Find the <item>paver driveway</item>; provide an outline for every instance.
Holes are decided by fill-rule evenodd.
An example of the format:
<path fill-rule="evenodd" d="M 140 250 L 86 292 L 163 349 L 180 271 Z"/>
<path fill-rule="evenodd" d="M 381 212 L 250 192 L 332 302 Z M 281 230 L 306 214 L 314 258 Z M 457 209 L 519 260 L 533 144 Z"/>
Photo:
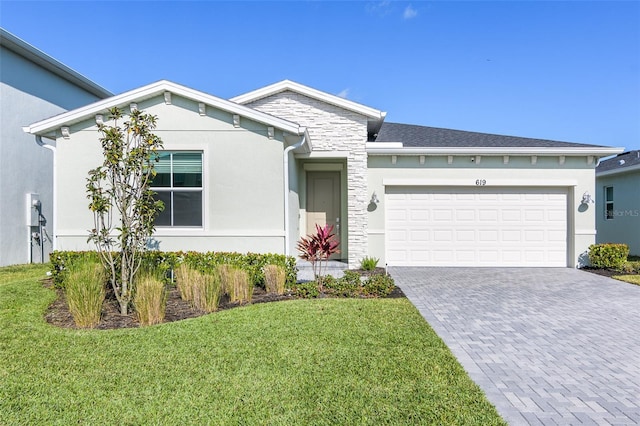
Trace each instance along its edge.
<path fill-rule="evenodd" d="M 391 267 L 389 271 L 403 291 L 447 345 L 505 419 L 510 425 L 640 424 L 640 287 L 570 268 L 415 268 Z"/>

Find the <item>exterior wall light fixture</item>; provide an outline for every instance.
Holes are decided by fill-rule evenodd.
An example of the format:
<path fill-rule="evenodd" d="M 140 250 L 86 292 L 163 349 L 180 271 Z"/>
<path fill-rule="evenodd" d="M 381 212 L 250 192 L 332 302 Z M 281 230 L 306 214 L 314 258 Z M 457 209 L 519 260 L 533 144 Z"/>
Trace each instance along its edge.
<path fill-rule="evenodd" d="M 581 204 L 585 204 L 594 203 L 594 201 L 588 191 L 585 191 L 582 197 Z"/>

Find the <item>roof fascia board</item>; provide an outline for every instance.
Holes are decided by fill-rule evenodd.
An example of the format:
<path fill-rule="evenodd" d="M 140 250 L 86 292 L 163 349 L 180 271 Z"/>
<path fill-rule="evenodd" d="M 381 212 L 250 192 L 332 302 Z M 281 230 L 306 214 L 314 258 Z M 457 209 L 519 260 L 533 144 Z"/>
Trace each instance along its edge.
<path fill-rule="evenodd" d="M 630 166 L 608 170 L 601 172 L 596 171 L 596 176 L 599 177 L 611 176 L 612 175 L 627 173 L 627 172 L 640 171 L 640 164 Z"/>
<path fill-rule="evenodd" d="M 385 118 L 386 112 L 357 103 L 298 83 L 288 80 L 284 80 L 232 98 L 229 100 L 240 104 L 244 104 L 276 94 L 285 91 L 293 91 L 312 98 L 358 113 L 377 120 L 381 120 Z"/>
<path fill-rule="evenodd" d="M 366 144 L 366 150 L 369 155 L 467 155 L 471 154 L 476 155 L 533 155 L 544 156 L 567 155 L 573 156 L 582 155 L 591 155 L 601 157 L 617 154 L 623 152 L 624 148 L 614 147 L 513 147 L 509 148 L 505 147 L 439 147 L 435 148 L 421 147 L 406 147 L 396 148 L 376 147 L 376 142 Z"/>
<path fill-rule="evenodd" d="M 122 107 L 132 102 L 157 96 L 167 91 L 183 97 L 202 102 L 213 107 L 228 111 L 258 122 L 272 126 L 292 134 L 301 135 L 305 134 L 306 128 L 292 122 L 210 95 L 164 80 L 163 80 L 112 97 L 32 124 L 24 128 L 24 132 L 43 135 L 61 126 L 76 123 L 88 119 L 96 114 L 104 112 L 113 107 Z"/>
<path fill-rule="evenodd" d="M 49 71 L 94 95 L 103 99 L 111 96 L 114 94 L 97 84 L 78 72 L 74 70 L 7 31 L 0 28 L 0 45 Z"/>

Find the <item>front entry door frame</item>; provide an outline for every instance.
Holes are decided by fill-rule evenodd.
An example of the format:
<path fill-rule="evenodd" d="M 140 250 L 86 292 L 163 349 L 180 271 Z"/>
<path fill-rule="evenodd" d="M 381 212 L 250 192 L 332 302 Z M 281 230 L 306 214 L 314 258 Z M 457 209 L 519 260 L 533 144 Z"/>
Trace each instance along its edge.
<path fill-rule="evenodd" d="M 311 163 L 304 163 L 305 188 L 303 225 L 301 229 L 304 236 L 315 232 L 315 222 L 322 226 L 326 223 L 334 225 L 334 230 L 340 242 L 340 253 L 330 258 L 334 260 L 347 259 L 347 224 L 345 196 L 345 180 L 343 164 Z M 317 194 L 318 190 L 326 194 Z M 331 199 L 323 200 L 324 196 Z"/>

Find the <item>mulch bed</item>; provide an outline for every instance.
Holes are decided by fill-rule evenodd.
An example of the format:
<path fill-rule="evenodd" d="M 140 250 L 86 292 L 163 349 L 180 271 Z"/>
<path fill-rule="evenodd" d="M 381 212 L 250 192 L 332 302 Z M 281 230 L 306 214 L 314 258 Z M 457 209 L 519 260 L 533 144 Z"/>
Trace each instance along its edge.
<path fill-rule="evenodd" d="M 109 329 L 132 328 L 139 327 L 140 323 L 133 312 L 126 316 L 120 315 L 119 306 L 113 295 L 107 294 L 107 299 L 103 305 L 100 323 L 94 328 L 104 330 Z M 55 289 L 57 294 L 56 300 L 50 305 L 45 314 L 45 318 L 48 323 L 58 327 L 75 329 L 76 327 L 68 307 L 64 291 L 54 288 L 51 278 L 42 282 L 45 287 Z M 167 299 L 167 304 L 165 312 L 165 323 L 206 315 L 206 312 L 193 308 L 190 303 L 182 300 L 177 289 L 173 287 L 169 292 Z M 255 287 L 251 304 L 273 302 L 297 299 L 292 295 L 279 295 L 266 292 L 263 288 Z M 229 298 L 225 295 L 221 300 L 218 310 L 233 309 L 244 305 L 229 302 Z M 406 297 L 400 288 L 396 287 L 387 298 L 401 298 Z M 324 294 L 320 297 L 329 297 Z"/>
<path fill-rule="evenodd" d="M 613 269 L 606 269 L 587 267 L 582 267 L 581 270 L 610 278 L 615 275 L 625 275 L 624 273 Z"/>

